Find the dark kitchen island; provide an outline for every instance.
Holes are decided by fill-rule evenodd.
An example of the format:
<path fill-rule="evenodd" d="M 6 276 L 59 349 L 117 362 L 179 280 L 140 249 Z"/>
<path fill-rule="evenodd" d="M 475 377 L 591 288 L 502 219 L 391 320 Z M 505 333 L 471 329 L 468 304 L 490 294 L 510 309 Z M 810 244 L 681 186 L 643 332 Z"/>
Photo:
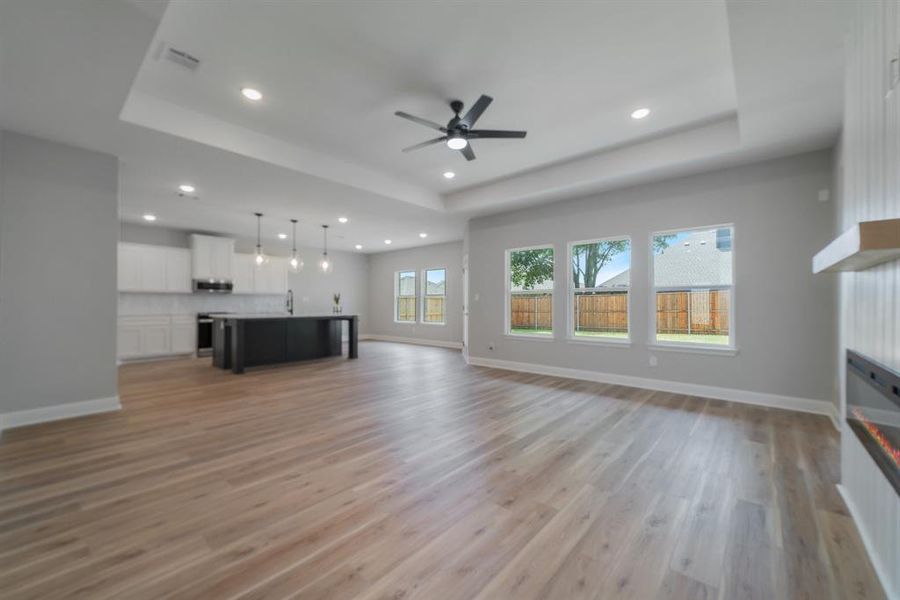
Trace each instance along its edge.
<path fill-rule="evenodd" d="M 303 316 L 260 314 L 222 314 L 213 316 L 213 365 L 240 374 L 247 367 L 335 356 L 340 356 L 342 352 L 342 321 L 349 321 L 349 340 L 348 359 L 358 358 L 358 315 Z"/>

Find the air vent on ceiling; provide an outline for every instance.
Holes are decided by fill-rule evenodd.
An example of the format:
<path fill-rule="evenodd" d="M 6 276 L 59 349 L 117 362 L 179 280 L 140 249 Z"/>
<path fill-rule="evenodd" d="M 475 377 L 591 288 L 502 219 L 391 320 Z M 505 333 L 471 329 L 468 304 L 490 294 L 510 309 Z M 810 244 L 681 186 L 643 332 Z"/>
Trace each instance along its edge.
<path fill-rule="evenodd" d="M 200 64 L 200 59 L 187 52 L 166 44 L 162 48 L 160 55 L 161 58 L 164 58 L 188 69 L 192 71 L 196 70 Z"/>

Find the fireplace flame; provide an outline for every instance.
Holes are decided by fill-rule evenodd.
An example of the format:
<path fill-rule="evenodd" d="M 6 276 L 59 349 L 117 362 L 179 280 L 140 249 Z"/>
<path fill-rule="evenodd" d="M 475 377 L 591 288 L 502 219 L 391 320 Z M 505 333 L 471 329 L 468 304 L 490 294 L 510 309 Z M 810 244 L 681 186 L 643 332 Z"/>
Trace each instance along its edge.
<path fill-rule="evenodd" d="M 892 461 L 895 467 L 900 468 L 900 449 L 893 446 L 878 426 L 866 417 L 859 408 L 853 407 L 851 410 L 856 418 L 860 421 L 868 432 Z"/>

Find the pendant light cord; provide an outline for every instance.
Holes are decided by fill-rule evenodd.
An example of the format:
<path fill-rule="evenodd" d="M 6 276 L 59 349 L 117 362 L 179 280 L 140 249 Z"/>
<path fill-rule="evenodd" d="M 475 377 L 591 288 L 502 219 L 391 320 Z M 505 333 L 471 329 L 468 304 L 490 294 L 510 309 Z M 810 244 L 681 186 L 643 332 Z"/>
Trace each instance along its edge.
<path fill-rule="evenodd" d="M 261 219 L 262 213 L 254 213 L 257 218 L 257 243 L 256 247 L 257 249 L 257 254 L 259 254 L 261 250 Z"/>

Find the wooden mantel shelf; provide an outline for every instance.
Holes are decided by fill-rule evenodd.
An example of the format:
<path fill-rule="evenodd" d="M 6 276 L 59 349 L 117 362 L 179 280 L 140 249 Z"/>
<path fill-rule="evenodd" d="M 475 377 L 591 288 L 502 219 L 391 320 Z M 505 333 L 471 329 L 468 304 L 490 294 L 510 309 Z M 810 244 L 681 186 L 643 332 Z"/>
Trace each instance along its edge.
<path fill-rule="evenodd" d="M 891 260 L 900 259 L 900 218 L 861 222 L 844 232 L 813 257 L 813 272 L 860 271 Z"/>

